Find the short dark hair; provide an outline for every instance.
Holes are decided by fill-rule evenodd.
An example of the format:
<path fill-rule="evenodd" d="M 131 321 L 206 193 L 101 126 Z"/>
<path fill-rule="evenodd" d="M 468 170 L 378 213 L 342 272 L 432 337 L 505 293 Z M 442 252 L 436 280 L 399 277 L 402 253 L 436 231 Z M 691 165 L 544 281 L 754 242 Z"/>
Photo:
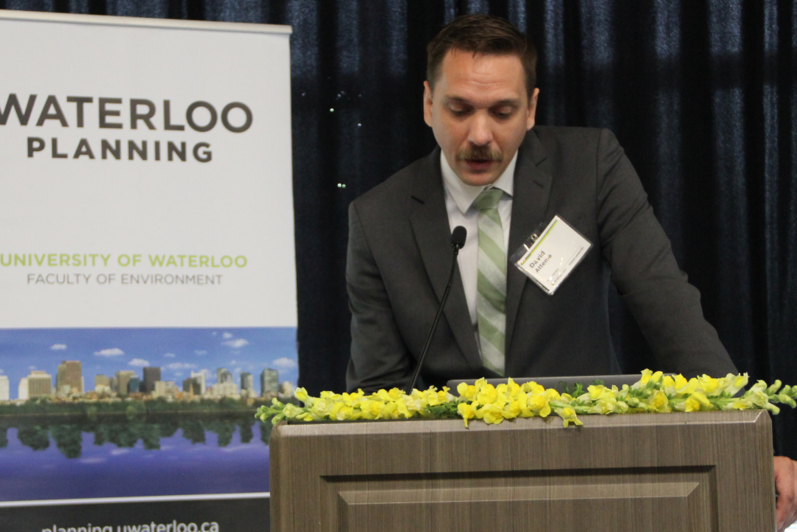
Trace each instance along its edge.
<path fill-rule="evenodd" d="M 537 52 L 532 42 L 512 24 L 504 19 L 483 14 L 471 14 L 458 17 L 444 27 L 427 46 L 427 80 L 432 88 L 439 77 L 443 59 L 450 50 L 456 50 L 487 55 L 513 55 L 519 58 L 524 69 L 527 92 L 529 99 L 536 85 L 536 72 Z"/>

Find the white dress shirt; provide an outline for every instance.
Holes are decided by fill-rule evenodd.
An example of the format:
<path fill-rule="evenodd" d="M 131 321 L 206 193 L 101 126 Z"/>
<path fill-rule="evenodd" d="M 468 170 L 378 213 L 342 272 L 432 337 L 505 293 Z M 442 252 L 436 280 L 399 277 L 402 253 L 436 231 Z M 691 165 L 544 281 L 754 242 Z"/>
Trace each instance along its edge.
<path fill-rule="evenodd" d="M 508 248 L 510 229 L 514 175 L 517 159 L 517 152 L 503 173 L 493 184 L 486 186 L 473 186 L 463 183 L 451 168 L 441 151 L 441 170 L 444 184 L 446 207 L 451 230 L 457 226 L 462 226 L 468 231 L 465 246 L 459 251 L 458 264 L 470 315 L 478 340 L 476 303 L 477 299 L 478 247 L 478 211 L 471 205 L 482 191 L 489 188 L 499 188 L 504 192 L 498 204 L 498 209 L 503 231 L 505 248 Z M 507 250 L 507 256 L 513 251 Z"/>

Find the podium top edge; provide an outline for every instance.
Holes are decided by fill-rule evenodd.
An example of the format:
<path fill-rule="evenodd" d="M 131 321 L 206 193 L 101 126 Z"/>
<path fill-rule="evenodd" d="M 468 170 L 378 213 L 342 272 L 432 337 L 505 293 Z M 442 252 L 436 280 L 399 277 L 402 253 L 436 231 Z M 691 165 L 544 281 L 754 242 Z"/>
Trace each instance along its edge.
<path fill-rule="evenodd" d="M 163 19 L 106 15 L 70 14 L 0 9 L 0 21 L 9 20 L 36 22 L 65 23 L 95 25 L 188 30 L 215 31 L 266 34 L 275 34 L 292 35 L 292 26 L 285 25 L 227 22 L 183 20 L 177 19 Z"/>
<path fill-rule="evenodd" d="M 499 426 L 492 426 L 478 420 L 471 420 L 467 429 L 461 419 L 447 419 L 441 420 L 425 419 L 325 422 L 289 423 L 282 422 L 274 428 L 275 433 L 279 433 L 281 437 L 345 434 L 378 434 L 417 433 L 467 431 L 474 432 L 504 430 L 562 430 L 577 431 L 582 427 L 564 427 L 560 418 L 552 414 L 545 419 L 537 417 L 531 418 L 519 418 L 502 422 Z M 597 429 L 617 427 L 643 427 L 664 426 L 746 424 L 771 423 L 768 412 L 764 410 L 748 410 L 746 411 L 722 411 L 687 413 L 648 413 L 613 415 L 579 415 L 585 429 Z"/>

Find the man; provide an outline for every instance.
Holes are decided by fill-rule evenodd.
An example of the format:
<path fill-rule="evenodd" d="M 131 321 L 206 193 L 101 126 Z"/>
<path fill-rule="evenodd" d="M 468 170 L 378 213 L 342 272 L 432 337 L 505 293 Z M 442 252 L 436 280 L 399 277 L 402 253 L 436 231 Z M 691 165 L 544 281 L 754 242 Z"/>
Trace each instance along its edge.
<path fill-rule="evenodd" d="M 713 329 L 703 318 L 698 293 L 678 268 L 666 236 L 656 220 L 636 174 L 613 135 L 608 131 L 574 128 L 534 127 L 539 90 L 535 86 L 536 53 L 531 43 L 508 22 L 481 14 L 456 18 L 430 42 L 424 96 L 424 119 L 433 131 L 439 147 L 427 157 L 413 163 L 351 204 L 347 280 L 352 316 L 352 351 L 346 379 L 349 389 L 405 388 L 409 383 L 446 284 L 452 261 L 449 239 L 452 229 L 462 224 L 469 232 L 451 294 L 421 373 L 422 386 L 441 385 L 450 379 L 507 376 L 582 375 L 619 373 L 609 334 L 607 288 L 610 277 L 650 342 L 662 370 L 692 375 L 706 373 L 717 377 L 737 371 Z M 593 244 L 591 250 L 552 296 L 545 293 L 509 262 L 507 258 L 556 214 Z M 793 461 L 779 457 L 775 462 L 780 499 L 778 509 L 778 526 L 794 520 L 795 471 Z"/>
<path fill-rule="evenodd" d="M 662 369 L 692 375 L 707 373 L 720 376 L 737 371 L 713 329 L 703 318 L 698 293 L 677 267 L 666 236 L 655 218 L 635 172 L 611 132 L 584 128 L 533 127 L 539 90 L 535 88 L 536 51 L 523 35 L 507 22 L 482 15 L 472 15 L 452 21 L 429 45 L 429 61 L 424 94 L 424 119 L 432 128 L 439 146 L 430 156 L 415 162 L 351 204 L 347 278 L 352 314 L 352 354 L 347 377 L 348 388 L 370 390 L 408 385 L 447 280 L 452 258 L 448 237 L 459 224 L 468 228 L 468 239 L 459 257 L 459 273 L 421 373 L 424 385 L 441 385 L 451 378 L 609 374 L 620 372 L 610 339 L 607 305 L 608 282 L 610 277 L 647 336 Z M 551 297 L 506 260 L 529 236 L 557 215 L 592 243 L 592 249 Z M 489 194 L 495 205 L 480 205 Z"/>

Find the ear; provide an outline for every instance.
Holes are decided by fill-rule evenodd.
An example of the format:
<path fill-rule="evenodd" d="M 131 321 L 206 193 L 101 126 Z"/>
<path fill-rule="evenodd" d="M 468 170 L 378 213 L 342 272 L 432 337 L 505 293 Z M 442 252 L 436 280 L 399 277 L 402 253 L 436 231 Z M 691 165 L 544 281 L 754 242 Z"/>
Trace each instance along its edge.
<path fill-rule="evenodd" d="M 534 127 L 535 123 L 537 103 L 539 94 L 539 88 L 535 88 L 529 100 L 529 104 L 527 122 L 527 131 Z"/>
<path fill-rule="evenodd" d="M 424 120 L 429 127 L 433 126 L 432 125 L 432 109 L 433 105 L 432 94 L 432 90 L 428 82 L 429 81 L 424 81 L 424 94 L 423 98 L 424 106 Z"/>

